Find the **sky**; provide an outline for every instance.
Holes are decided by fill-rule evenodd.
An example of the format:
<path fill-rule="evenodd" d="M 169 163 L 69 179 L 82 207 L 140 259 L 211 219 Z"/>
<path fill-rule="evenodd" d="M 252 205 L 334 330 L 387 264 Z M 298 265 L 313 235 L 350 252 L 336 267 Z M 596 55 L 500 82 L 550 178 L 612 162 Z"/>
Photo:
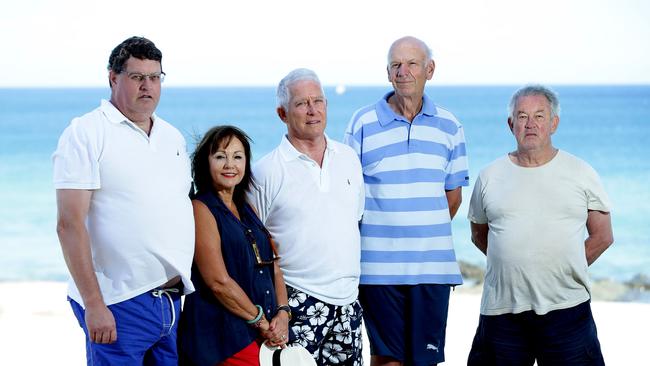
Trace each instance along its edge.
<path fill-rule="evenodd" d="M 534 82 L 553 84 L 650 84 L 650 2 L 642 0 L 484 0 L 367 1 L 357 0 L 295 1 L 291 0 L 137 1 L 45 0 L 0 0 L 0 87 L 64 87 L 107 86 L 106 64 L 111 50 L 124 39 L 136 35 L 150 38 L 163 51 L 163 69 L 167 74 L 165 86 L 272 86 L 295 67 L 315 69 L 324 85 L 386 85 L 386 57 L 389 46 L 396 39 L 408 34 L 420 38 L 432 48 L 436 67 L 431 83 L 442 85 L 469 85 L 520 84 Z"/>

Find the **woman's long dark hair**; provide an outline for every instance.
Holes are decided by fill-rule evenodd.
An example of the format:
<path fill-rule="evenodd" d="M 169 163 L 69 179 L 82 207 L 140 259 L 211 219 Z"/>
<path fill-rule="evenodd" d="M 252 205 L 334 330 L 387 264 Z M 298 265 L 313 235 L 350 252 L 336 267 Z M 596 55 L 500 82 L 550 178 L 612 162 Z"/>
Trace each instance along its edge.
<path fill-rule="evenodd" d="M 235 188 L 233 196 L 233 200 L 237 207 L 244 207 L 246 200 L 246 194 L 250 189 L 253 181 L 250 167 L 251 163 L 250 137 L 238 128 L 230 125 L 216 126 L 207 131 L 197 146 L 192 156 L 192 175 L 194 183 L 195 191 L 191 196 L 192 198 L 204 193 L 214 190 L 212 179 L 210 172 L 209 160 L 210 156 L 216 152 L 221 145 L 227 146 L 234 136 L 240 140 L 244 148 L 246 164 L 243 179 Z"/>

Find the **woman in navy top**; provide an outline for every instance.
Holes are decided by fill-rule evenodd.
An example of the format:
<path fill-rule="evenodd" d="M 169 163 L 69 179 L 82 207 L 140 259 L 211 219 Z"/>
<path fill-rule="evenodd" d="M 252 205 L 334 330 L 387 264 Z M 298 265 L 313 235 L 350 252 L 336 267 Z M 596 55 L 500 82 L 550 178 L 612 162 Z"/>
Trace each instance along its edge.
<path fill-rule="evenodd" d="M 250 146 L 248 136 L 234 126 L 217 126 L 208 131 L 197 147 L 192 159 L 192 170 L 196 192 L 192 199 L 195 221 L 196 239 L 192 278 L 196 291 L 186 297 L 179 325 L 178 338 L 180 365 L 258 365 L 259 344 L 267 339 L 270 345 L 284 346 L 288 339 L 288 313 L 286 288 L 273 246 L 268 233 L 252 208 L 246 201 L 246 194 L 252 182 L 250 168 Z"/>

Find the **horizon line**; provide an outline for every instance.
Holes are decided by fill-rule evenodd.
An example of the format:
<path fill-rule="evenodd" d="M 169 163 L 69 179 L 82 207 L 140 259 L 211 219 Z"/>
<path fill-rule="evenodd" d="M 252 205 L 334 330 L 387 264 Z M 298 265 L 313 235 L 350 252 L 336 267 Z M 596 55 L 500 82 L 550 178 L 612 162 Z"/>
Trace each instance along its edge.
<path fill-rule="evenodd" d="M 196 84 L 175 84 L 171 85 L 163 84 L 163 88 L 177 88 L 179 89 L 186 88 L 274 88 L 278 86 L 274 84 L 216 84 L 212 85 Z M 110 89 L 103 85 L 63 85 L 59 86 L 45 85 L 8 85 L 6 86 L 0 85 L 0 90 L 5 89 Z M 446 87 L 511 87 L 531 84 L 539 82 L 528 82 L 524 83 L 437 83 L 425 85 L 425 88 Z M 567 83 L 569 82 L 555 83 L 550 82 L 548 83 L 540 83 L 544 85 L 561 86 L 603 87 L 632 86 L 644 87 L 642 86 L 650 86 L 650 82 L 620 83 Z M 391 87 L 391 84 L 341 84 L 322 83 L 323 88 L 336 88 L 340 87 L 351 88 L 368 88 Z"/>

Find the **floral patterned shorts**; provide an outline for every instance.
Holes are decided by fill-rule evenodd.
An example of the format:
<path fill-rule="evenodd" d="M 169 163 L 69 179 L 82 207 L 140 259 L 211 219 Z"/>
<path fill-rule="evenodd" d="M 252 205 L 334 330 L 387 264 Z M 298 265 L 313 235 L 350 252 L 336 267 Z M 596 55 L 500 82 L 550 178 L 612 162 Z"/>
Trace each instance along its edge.
<path fill-rule="evenodd" d="M 292 311 L 292 318 L 290 325 L 295 337 L 291 336 L 292 343 L 302 345 L 312 354 L 318 365 L 336 365 L 363 366 L 362 351 L 362 310 L 358 300 L 348 305 L 338 306 L 325 303 L 287 285 L 289 305 Z"/>

